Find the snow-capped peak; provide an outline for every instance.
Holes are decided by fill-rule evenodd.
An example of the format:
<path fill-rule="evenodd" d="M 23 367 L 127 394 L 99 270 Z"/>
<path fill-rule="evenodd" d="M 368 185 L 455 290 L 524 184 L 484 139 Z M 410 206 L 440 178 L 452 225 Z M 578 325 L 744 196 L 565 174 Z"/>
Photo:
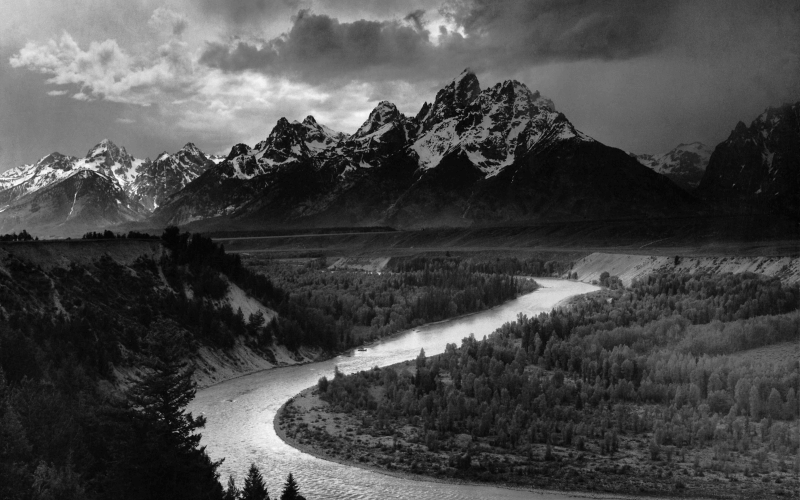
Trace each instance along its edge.
<path fill-rule="evenodd" d="M 183 146 L 184 147 L 180 150 L 187 153 L 194 153 L 192 154 L 202 153 L 196 145 L 192 142 L 188 142 Z"/>
<path fill-rule="evenodd" d="M 461 74 L 436 93 L 436 97 L 424 116 L 420 116 L 427 102 L 418 115 L 423 131 L 429 130 L 439 123 L 460 113 L 480 95 L 481 91 L 479 82 L 476 75 L 470 69 L 465 69 Z"/>
<path fill-rule="evenodd" d="M 368 118 L 362 125 L 349 139 L 353 140 L 365 137 L 376 132 L 385 126 L 403 120 L 405 117 L 401 114 L 393 103 L 386 101 L 381 101 L 371 112 Z"/>
<path fill-rule="evenodd" d="M 99 156 L 109 154 L 113 157 L 119 156 L 120 150 L 110 139 L 104 138 L 101 142 L 96 145 L 87 153 L 86 158 L 95 158 Z"/>
<path fill-rule="evenodd" d="M 680 186 L 688 190 L 695 188 L 700 183 L 713 151 L 701 142 L 693 142 L 691 143 L 682 143 L 666 153 L 658 154 L 629 154 L 645 166 L 667 177 Z"/>
<path fill-rule="evenodd" d="M 232 147 L 229 153 L 226 158 L 226 160 L 230 160 L 239 156 L 243 155 L 247 155 L 251 153 L 251 148 L 247 145 L 242 143 L 238 143 Z"/>
<path fill-rule="evenodd" d="M 466 104 L 473 100 L 481 91 L 480 85 L 476 75 L 471 69 L 467 68 L 447 86 L 443 90 L 449 93 L 451 91 L 456 100 Z"/>
<path fill-rule="evenodd" d="M 426 169 L 436 167 L 445 155 L 457 149 L 463 151 L 473 164 L 488 176 L 495 175 L 521 155 L 538 146 L 564 140 L 592 140 L 576 130 L 564 116 L 556 111 L 552 101 L 515 80 L 508 80 L 481 91 L 476 76 L 467 70 L 437 93 L 436 99 L 421 119 L 421 126 L 417 139 L 411 147 L 418 155 L 421 166 Z M 427 108 L 426 104 L 420 114 Z"/>

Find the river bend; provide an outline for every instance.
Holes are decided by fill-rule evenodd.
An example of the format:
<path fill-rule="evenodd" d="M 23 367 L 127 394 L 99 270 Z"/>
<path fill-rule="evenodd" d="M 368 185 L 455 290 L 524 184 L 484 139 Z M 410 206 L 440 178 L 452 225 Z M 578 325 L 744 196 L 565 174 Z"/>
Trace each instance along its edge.
<path fill-rule="evenodd" d="M 536 493 L 485 486 L 461 485 L 406 479 L 326 461 L 301 452 L 283 442 L 274 432 L 273 419 L 283 403 L 324 376 L 332 377 L 335 366 L 346 374 L 416 358 L 422 347 L 428 355 L 443 353 L 446 343 L 461 344 L 461 340 L 471 333 L 480 339 L 506 322 L 515 320 L 519 312 L 530 316 L 549 311 L 559 302 L 568 297 L 596 290 L 594 286 L 578 282 L 536 278 L 543 288 L 487 311 L 406 331 L 369 347 L 367 351 L 310 364 L 272 369 L 230 380 L 198 391 L 188 409 L 195 415 L 203 414 L 207 419 L 201 444 L 205 446 L 212 459 L 226 458 L 220 469 L 223 485 L 231 473 L 240 487 L 250 463 L 256 463 L 265 477 L 272 497 L 276 498 L 289 471 L 293 473 L 301 488 L 301 493 L 310 499 L 346 499 L 415 500 L 433 498 L 438 500 L 495 499 L 555 499 L 586 498 L 574 495 L 555 493 Z"/>

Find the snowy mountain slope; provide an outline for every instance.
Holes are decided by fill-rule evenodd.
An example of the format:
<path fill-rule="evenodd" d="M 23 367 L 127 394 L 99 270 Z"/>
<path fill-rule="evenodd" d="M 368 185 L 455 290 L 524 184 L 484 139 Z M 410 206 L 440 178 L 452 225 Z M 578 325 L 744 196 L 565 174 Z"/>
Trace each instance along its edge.
<path fill-rule="evenodd" d="M 104 139 L 89 151 L 85 157 L 76 161 L 73 166 L 73 169 L 80 170 L 88 170 L 113 175 L 120 187 L 125 190 L 134 182 L 140 170 L 150 160 L 143 160 L 137 159 L 128 154 L 123 146 L 121 149 L 108 139 Z"/>
<path fill-rule="evenodd" d="M 105 139 L 88 151 L 86 157 L 80 158 L 53 153 L 44 157 L 35 163 L 14 168 L 0 174 L 0 227 L 54 230 L 56 234 L 70 234 L 70 227 L 93 227 L 95 223 L 112 224 L 145 218 L 164 198 L 181 189 L 215 163 L 191 143 L 173 155 L 165 153 L 159 156 L 155 162 L 135 158 L 109 140 Z M 71 201 L 66 199 L 64 193 L 72 194 Z M 64 207 L 70 201 L 69 209 Z"/>
<path fill-rule="evenodd" d="M 73 167 L 78 158 L 63 155 L 56 152 L 44 157 L 34 164 L 24 165 L 10 169 L 0 174 L 0 206 L 9 204 L 16 199 L 73 175 L 74 171 Z"/>
<path fill-rule="evenodd" d="M 180 150 L 172 155 L 165 152 L 158 156 L 155 161 L 145 163 L 139 169 L 136 176 L 126 189 L 130 196 L 141 203 L 147 210 L 152 211 L 170 195 L 178 191 L 194 180 L 215 163 L 193 144 L 189 142 Z"/>
<path fill-rule="evenodd" d="M 275 182 L 276 178 L 300 177 L 297 193 L 314 184 L 309 178 L 326 159 L 337 163 L 343 156 L 339 153 L 347 136 L 318 123 L 310 114 L 301 122 L 280 118 L 267 137 L 252 148 L 245 144 L 236 144 L 224 160 L 211 167 L 195 181 L 173 195 L 153 215 L 152 220 L 160 224 L 183 223 L 233 214 L 253 199 L 256 194 Z"/>
<path fill-rule="evenodd" d="M 592 139 L 577 131 L 563 116 L 556 112 L 552 101 L 543 97 L 537 92 L 532 92 L 524 85 L 512 79 L 481 91 L 476 76 L 467 70 L 437 94 L 437 98 L 421 119 L 420 134 L 411 147 L 419 157 L 420 166 L 427 169 L 436 167 L 445 155 L 458 149 L 466 152 L 466 157 L 488 177 L 495 175 L 541 141 L 555 141 L 577 137 L 584 141 Z"/>
<path fill-rule="evenodd" d="M 692 190 L 699 185 L 709 161 L 713 150 L 700 142 L 695 142 L 688 144 L 680 144 L 669 152 L 661 154 L 630 154 L 641 163 L 656 172 L 664 175 L 681 187 L 687 190 Z"/>
<path fill-rule="evenodd" d="M 53 236 L 78 235 L 87 231 L 141 219 L 141 205 L 129 198 L 119 185 L 115 177 L 89 169 L 71 170 L 71 175 L 18 198 L 12 204 L 3 206 L 0 216 L 0 232 L 18 231 L 22 229 L 28 229 L 43 237 Z"/>
<path fill-rule="evenodd" d="M 767 109 L 747 126 L 743 122 L 739 122 L 726 140 L 718 145 L 711 156 L 708 166 L 697 191 L 699 195 L 713 202 L 728 205 L 738 210 L 765 210 L 782 212 L 796 218 L 800 216 L 800 102 Z"/>

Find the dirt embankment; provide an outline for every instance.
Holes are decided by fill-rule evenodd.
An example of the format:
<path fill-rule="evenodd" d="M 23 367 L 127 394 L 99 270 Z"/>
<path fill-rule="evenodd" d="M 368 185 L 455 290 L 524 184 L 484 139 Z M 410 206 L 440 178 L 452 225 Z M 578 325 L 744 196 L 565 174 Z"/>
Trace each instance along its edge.
<path fill-rule="evenodd" d="M 321 349 L 302 347 L 295 354 L 282 345 L 274 344 L 265 352 L 249 345 L 240 337 L 231 349 L 220 349 L 205 345 L 199 347 L 195 355 L 188 360 L 195 368 L 193 379 L 200 389 L 235 378 L 278 367 L 308 363 L 320 360 L 324 354 Z M 266 323 L 278 314 L 245 293 L 240 287 L 229 282 L 227 295 L 222 301 L 229 303 L 234 311 L 240 309 L 246 319 L 252 313 L 262 312 Z M 122 387 L 126 386 L 132 379 L 141 378 L 142 372 L 138 367 L 116 367 L 115 373 Z"/>
<path fill-rule="evenodd" d="M 612 276 L 618 276 L 627 287 L 634 280 L 659 271 L 670 271 L 694 273 L 702 271 L 716 273 L 736 273 L 751 272 L 780 278 L 784 283 L 795 283 L 800 281 L 800 257 L 714 256 L 670 256 L 622 254 L 596 252 L 577 260 L 571 272 L 577 272 L 579 281 L 590 283 L 595 280 L 599 280 L 602 273 L 607 272 Z"/>

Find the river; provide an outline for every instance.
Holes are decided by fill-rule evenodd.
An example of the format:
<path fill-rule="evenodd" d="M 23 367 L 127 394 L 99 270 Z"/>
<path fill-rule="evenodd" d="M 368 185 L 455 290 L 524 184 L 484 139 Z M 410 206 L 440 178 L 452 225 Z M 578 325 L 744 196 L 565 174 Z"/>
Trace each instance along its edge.
<path fill-rule="evenodd" d="M 220 469 L 224 485 L 229 474 L 233 474 L 240 488 L 250 463 L 255 463 L 263 473 L 272 498 L 278 498 L 284 481 L 290 471 L 297 480 L 302 494 L 310 500 L 325 499 L 442 499 L 565 499 L 586 497 L 568 494 L 531 492 L 475 485 L 458 485 L 405 479 L 322 460 L 299 451 L 283 442 L 274 432 L 273 422 L 276 412 L 284 402 L 304 389 L 315 384 L 322 375 L 332 377 L 336 365 L 344 374 L 392 364 L 415 358 L 422 347 L 428 355 L 443 353 L 446 343 L 461 344 L 461 340 L 471 333 L 480 339 L 506 322 L 515 320 L 519 312 L 530 316 L 549 311 L 559 302 L 571 296 L 597 290 L 594 286 L 578 282 L 536 278 L 542 288 L 487 311 L 456 319 L 415 328 L 368 347 L 367 351 L 310 364 L 272 369 L 230 380 L 198 391 L 188 410 L 195 415 L 203 414 L 207 419 L 201 444 L 205 446 L 212 459 L 226 458 Z"/>

